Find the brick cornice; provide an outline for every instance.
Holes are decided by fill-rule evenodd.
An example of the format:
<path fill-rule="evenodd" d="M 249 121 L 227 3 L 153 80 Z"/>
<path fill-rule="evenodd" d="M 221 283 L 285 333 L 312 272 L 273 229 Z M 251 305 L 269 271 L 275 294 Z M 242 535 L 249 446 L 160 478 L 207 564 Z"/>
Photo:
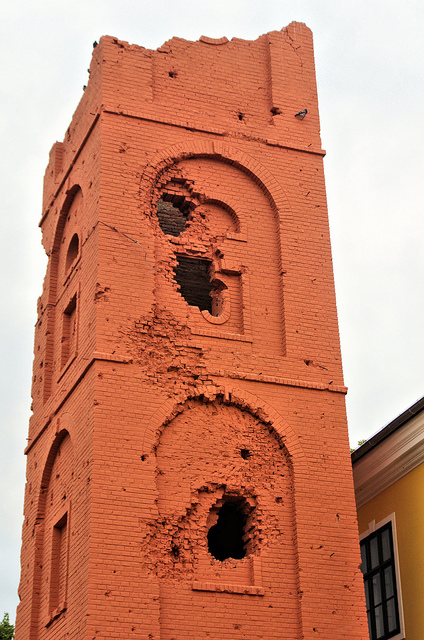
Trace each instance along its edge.
<path fill-rule="evenodd" d="M 107 106 L 101 111 L 108 114 L 127 117 L 162 125 L 176 127 L 193 132 L 198 132 L 216 135 L 231 139 L 233 141 L 239 139 L 245 141 L 251 141 L 263 144 L 293 151 L 316 155 L 323 157 L 326 155 L 326 151 L 320 148 L 304 147 L 289 145 L 277 139 L 229 131 L 226 127 L 211 127 L 203 126 L 198 122 L 194 123 L 157 115 L 131 111 L 122 109 L 117 110 L 112 107 Z"/>

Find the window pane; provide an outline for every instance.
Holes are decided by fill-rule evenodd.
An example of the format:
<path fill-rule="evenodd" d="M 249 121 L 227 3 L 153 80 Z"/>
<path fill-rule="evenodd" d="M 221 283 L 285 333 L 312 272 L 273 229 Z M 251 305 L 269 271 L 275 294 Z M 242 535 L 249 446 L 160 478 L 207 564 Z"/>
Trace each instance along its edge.
<path fill-rule="evenodd" d="M 380 575 L 378 574 L 374 576 L 373 575 L 372 581 L 373 589 L 374 605 L 378 605 L 382 602 L 381 587 L 381 582 Z"/>
<path fill-rule="evenodd" d="M 364 576 L 364 585 L 369 633 L 371 640 L 387 640 L 397 634 L 400 630 L 399 613 L 397 599 L 397 590 L 394 557 L 394 548 L 391 524 L 389 523 L 378 529 L 362 540 L 360 545 L 362 562 L 361 566 Z"/>
<path fill-rule="evenodd" d="M 382 533 L 381 538 L 382 542 L 382 546 L 383 562 L 387 560 L 391 557 L 390 532 L 391 533 L 389 529 L 385 529 Z"/>
<path fill-rule="evenodd" d="M 387 602 L 387 615 L 388 631 L 391 632 L 396 630 L 397 626 L 395 603 L 394 599 L 392 599 Z"/>
<path fill-rule="evenodd" d="M 367 579 L 364 584 L 365 589 L 366 605 L 367 611 L 369 611 L 370 607 L 369 588 L 369 582 Z"/>
<path fill-rule="evenodd" d="M 394 594 L 393 572 L 391 565 L 384 570 L 384 572 L 385 590 L 387 599 L 392 597 Z"/>
<path fill-rule="evenodd" d="M 366 545 L 364 544 L 362 544 L 360 548 L 361 550 L 361 561 L 362 559 L 361 569 L 362 573 L 366 573 L 368 571 L 366 553 Z"/>
<path fill-rule="evenodd" d="M 371 621 L 372 619 L 371 612 L 368 611 L 367 614 L 368 623 L 369 637 L 372 638 L 372 634 Z"/>
<path fill-rule="evenodd" d="M 378 550 L 377 537 L 373 537 L 370 541 L 370 547 L 371 565 L 371 569 L 373 569 L 378 566 L 379 562 L 378 554 Z"/>
<path fill-rule="evenodd" d="M 382 638 L 384 635 L 383 609 L 382 605 L 377 606 L 374 611 L 376 627 L 376 638 Z"/>

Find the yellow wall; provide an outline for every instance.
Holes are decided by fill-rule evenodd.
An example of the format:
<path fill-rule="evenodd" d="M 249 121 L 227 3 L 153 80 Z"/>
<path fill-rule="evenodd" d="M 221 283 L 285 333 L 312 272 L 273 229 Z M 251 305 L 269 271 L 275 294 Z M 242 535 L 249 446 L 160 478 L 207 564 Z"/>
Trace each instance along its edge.
<path fill-rule="evenodd" d="M 359 533 L 361 534 L 368 529 L 368 525 L 373 519 L 377 523 L 392 513 L 395 513 L 398 550 L 406 640 L 423 640 L 424 636 L 424 464 L 420 465 L 358 510 Z"/>

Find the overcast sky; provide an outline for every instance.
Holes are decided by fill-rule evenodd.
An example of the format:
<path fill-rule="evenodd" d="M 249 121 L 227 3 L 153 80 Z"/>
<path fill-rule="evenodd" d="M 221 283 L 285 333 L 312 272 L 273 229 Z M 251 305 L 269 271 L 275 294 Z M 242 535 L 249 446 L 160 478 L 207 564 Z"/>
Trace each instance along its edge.
<path fill-rule="evenodd" d="M 174 35 L 195 41 L 201 36 L 255 39 L 261 34 L 284 27 L 294 20 L 306 23 L 314 33 L 315 52 L 323 147 L 327 152 L 325 167 L 345 379 L 349 392 L 347 402 L 351 443 L 369 437 L 423 395 L 424 317 L 423 286 L 424 264 L 423 175 L 424 115 L 424 5 L 422 0 L 356 0 L 350 3 L 339 0 L 137 0 L 53 0 L 2 2 L 0 33 L 1 64 L 0 71 L 0 125 L 2 145 L 1 188 L 1 289 L 3 293 L 0 315 L 1 408 L 0 475 L 0 620 L 6 610 L 14 620 L 19 576 L 19 555 L 25 466 L 24 454 L 29 414 L 34 322 L 46 264 L 38 224 L 41 213 L 42 179 L 52 143 L 63 138 L 86 83 L 93 41 L 107 34 L 154 50 Z"/>

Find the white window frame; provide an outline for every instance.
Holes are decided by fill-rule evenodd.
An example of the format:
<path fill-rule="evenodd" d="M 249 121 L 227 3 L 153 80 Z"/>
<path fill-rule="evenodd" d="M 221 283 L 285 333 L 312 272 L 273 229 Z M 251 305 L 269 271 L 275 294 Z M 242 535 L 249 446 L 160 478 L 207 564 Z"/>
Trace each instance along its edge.
<path fill-rule="evenodd" d="M 405 640 L 404 618 L 403 609 L 402 595 L 398 551 L 395 514 L 394 512 L 389 515 L 377 523 L 373 520 L 368 525 L 368 529 L 361 534 L 359 538 L 360 542 L 367 537 L 390 522 L 391 522 L 393 550 L 397 595 L 400 631 L 400 632 L 394 636 L 391 637 L 390 640 Z"/>

